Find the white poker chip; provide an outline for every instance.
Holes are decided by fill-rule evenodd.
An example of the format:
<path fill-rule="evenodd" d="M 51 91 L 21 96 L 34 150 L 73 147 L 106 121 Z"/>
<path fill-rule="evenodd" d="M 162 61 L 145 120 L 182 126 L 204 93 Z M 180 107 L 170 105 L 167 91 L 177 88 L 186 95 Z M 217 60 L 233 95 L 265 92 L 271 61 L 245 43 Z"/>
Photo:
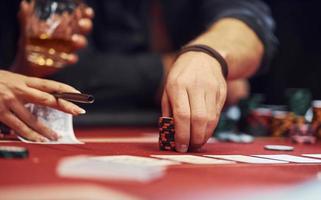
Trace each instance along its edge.
<path fill-rule="evenodd" d="M 294 150 L 294 147 L 290 146 L 280 145 L 266 145 L 263 147 L 267 150 L 282 151 L 290 151 Z"/>

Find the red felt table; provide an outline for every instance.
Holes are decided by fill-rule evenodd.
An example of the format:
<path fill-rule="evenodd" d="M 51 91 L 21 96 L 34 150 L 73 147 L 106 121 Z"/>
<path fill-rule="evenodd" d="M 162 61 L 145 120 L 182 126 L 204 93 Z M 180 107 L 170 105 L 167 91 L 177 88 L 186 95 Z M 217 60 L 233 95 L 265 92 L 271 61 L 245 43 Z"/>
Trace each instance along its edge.
<path fill-rule="evenodd" d="M 16 141 L 12 142 L 1 142 L 0 145 L 11 145 L 28 147 L 30 155 L 28 159 L 14 160 L 0 159 L 0 187 L 9 186 L 29 186 L 43 184 L 78 183 L 93 183 L 101 186 L 119 190 L 136 196 L 148 199 L 183 199 L 198 199 L 226 193 L 233 193 L 237 194 L 238 192 L 251 189 L 257 191 L 274 188 L 280 188 L 303 183 L 316 178 L 317 173 L 321 171 L 321 165 L 315 164 L 271 164 L 267 165 L 257 164 L 206 165 L 197 165 L 185 164 L 169 167 L 165 176 L 150 183 L 129 182 L 119 181 L 97 181 L 82 179 L 60 178 L 56 173 L 56 165 L 60 159 L 67 156 L 80 155 L 125 155 L 148 156 L 152 154 L 178 154 L 174 152 L 161 152 L 158 150 L 157 141 L 153 142 L 104 142 L 104 138 L 121 138 L 134 137 L 139 138 L 148 134 L 156 134 L 157 130 L 153 128 L 93 128 L 89 129 L 82 129 L 76 130 L 76 135 L 79 139 L 83 139 L 89 141 L 82 145 L 49 145 L 27 144 Z M 313 145 L 296 145 L 287 139 L 281 138 L 257 138 L 254 143 L 248 144 L 222 143 L 211 143 L 206 145 L 203 152 L 191 154 L 197 155 L 212 154 L 238 154 L 242 155 L 265 154 L 283 154 L 300 155 L 306 153 L 321 153 L 321 142 Z M 263 148 L 265 144 L 281 144 L 294 146 L 295 150 L 291 152 L 282 152 L 268 151 Z"/>

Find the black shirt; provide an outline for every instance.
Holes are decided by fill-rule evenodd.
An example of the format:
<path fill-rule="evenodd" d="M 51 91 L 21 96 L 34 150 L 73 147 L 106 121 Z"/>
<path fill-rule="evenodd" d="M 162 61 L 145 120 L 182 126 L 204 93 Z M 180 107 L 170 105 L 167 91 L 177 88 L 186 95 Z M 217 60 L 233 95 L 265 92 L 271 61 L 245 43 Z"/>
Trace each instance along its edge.
<path fill-rule="evenodd" d="M 159 89 L 162 77 L 162 67 L 161 56 L 159 52 L 152 51 L 150 47 L 151 33 L 150 20 L 151 0 L 88 0 L 87 4 L 94 8 L 95 14 L 93 31 L 89 38 L 89 46 L 80 52 L 80 60 L 76 65 L 65 68 L 51 78 L 68 83 L 83 91 L 93 93 L 98 100 L 96 105 L 122 105 L 130 103 L 134 105 L 147 105 L 154 101 L 155 94 Z M 174 51 L 204 31 L 212 24 L 219 19 L 229 17 L 240 19 L 250 26 L 256 33 L 264 44 L 265 51 L 261 69 L 266 67 L 276 47 L 276 40 L 273 33 L 274 29 L 274 23 L 269 8 L 261 1 L 255 0 L 160 0 L 165 26 Z M 18 24 L 15 16 L 18 10 L 19 0 L 4 0 L 0 1 L 2 18 L 0 25 L 1 31 L 0 43 L 2 52 L 0 56 L 0 66 L 8 66 L 14 57 L 18 34 Z"/>

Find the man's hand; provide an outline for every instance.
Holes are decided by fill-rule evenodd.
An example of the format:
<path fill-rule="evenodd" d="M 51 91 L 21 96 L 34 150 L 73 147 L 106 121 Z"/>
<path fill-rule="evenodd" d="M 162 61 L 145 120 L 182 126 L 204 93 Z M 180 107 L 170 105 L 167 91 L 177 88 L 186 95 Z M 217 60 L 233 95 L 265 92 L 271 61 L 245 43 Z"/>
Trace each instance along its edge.
<path fill-rule="evenodd" d="M 32 141 L 42 142 L 50 140 L 58 140 L 58 135 L 50 129 L 45 126 L 23 106 L 27 103 L 33 103 L 51 107 L 75 115 L 84 114 L 85 110 L 70 102 L 61 99 L 57 99 L 49 93 L 68 92 L 74 92 L 79 93 L 79 91 L 70 86 L 58 82 L 37 78 L 33 78 L 1 70 L 0 71 L 0 121 L 2 122 L 11 128 L 19 135 Z"/>
<path fill-rule="evenodd" d="M 87 46 L 87 41 L 86 36 L 92 29 L 92 19 L 94 15 L 94 11 L 89 7 L 82 5 L 75 10 L 72 18 L 64 19 L 63 18 L 53 34 L 52 37 L 64 38 L 64 40 L 71 41 L 71 52 L 64 56 L 65 61 L 67 65 L 74 64 L 78 61 L 78 57 L 76 51 L 83 48 Z M 46 73 L 38 73 L 31 69 L 32 65 L 31 63 L 27 61 L 26 55 L 27 35 L 27 29 L 28 25 L 32 24 L 33 15 L 32 4 L 25 1 L 22 1 L 20 5 L 20 10 L 18 16 L 21 32 L 19 42 L 19 47 L 15 62 L 12 68 L 13 71 L 28 75 L 34 76 L 38 76 L 43 77 L 55 72 L 60 69 L 50 70 Z M 33 30 L 36 31 L 41 29 L 41 25 L 35 24 Z M 56 52 L 58 54 L 62 52 Z"/>
<path fill-rule="evenodd" d="M 188 52 L 183 54 L 178 58 L 169 72 L 165 85 L 162 100 L 162 108 L 163 116 L 169 116 L 173 115 L 175 122 L 175 134 L 176 150 L 180 152 L 185 152 L 189 149 L 198 149 L 211 137 L 219 119 L 220 113 L 225 101 L 227 91 L 226 90 L 226 82 L 223 76 L 220 65 L 213 57 L 201 52 Z"/>

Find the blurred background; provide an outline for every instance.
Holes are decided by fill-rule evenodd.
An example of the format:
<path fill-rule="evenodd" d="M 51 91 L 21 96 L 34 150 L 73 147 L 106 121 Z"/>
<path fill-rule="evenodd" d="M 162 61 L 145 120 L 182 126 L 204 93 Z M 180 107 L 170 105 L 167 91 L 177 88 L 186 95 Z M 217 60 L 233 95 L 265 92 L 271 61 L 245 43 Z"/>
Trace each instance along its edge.
<path fill-rule="evenodd" d="M 316 0 L 310 0 L 306 1 L 298 0 L 265 0 L 264 2 L 269 6 L 276 23 L 276 36 L 279 42 L 278 49 L 267 72 L 251 78 L 251 94 L 260 93 L 265 95 L 265 104 L 286 105 L 285 92 L 287 88 L 306 88 L 312 92 L 312 99 L 321 99 L 321 86 L 320 82 L 321 72 L 321 41 L 320 37 L 321 29 L 321 24 L 320 1 Z M 19 35 L 19 25 L 17 19 L 17 14 L 19 7 L 20 0 L 5 0 L 0 2 L 0 66 L 3 68 L 10 66 L 14 60 L 17 49 L 17 43 Z M 121 113 L 120 115 L 114 114 L 104 118 L 100 115 L 93 115 L 96 120 L 101 122 L 118 119 L 122 121 L 125 115 L 125 121 L 129 119 L 133 119 L 132 124 L 138 123 L 147 124 L 152 122 L 160 112 L 154 105 L 150 105 L 142 111 Z M 191 35 L 184 35 L 179 42 L 173 44 L 176 48 L 180 46 L 196 33 L 191 33 Z M 96 15 L 94 22 L 94 27 L 93 34 L 97 33 L 99 21 L 100 16 Z M 139 100 L 138 105 L 146 105 L 145 100 Z M 129 98 L 121 103 L 126 104 L 133 99 Z M 96 1 L 88 1 L 88 6 Z M 109 45 L 122 45 L 118 43 Z M 128 107 L 122 110 L 128 111 Z M 114 10 L 109 8 L 110 13 Z M 140 120 L 138 116 L 143 116 Z M 90 63 L 95 61 L 93 58 Z M 86 76 L 86 70 L 83 75 Z M 141 114 L 137 116 L 137 112 Z M 108 51 L 108 48 L 103 50 Z"/>
<path fill-rule="evenodd" d="M 279 41 L 279 48 L 272 62 L 268 72 L 261 76 L 251 79 L 252 93 L 262 93 L 266 95 L 267 104 L 285 104 L 285 90 L 288 88 L 308 88 L 312 93 L 314 99 L 321 99 L 321 83 L 320 79 L 321 75 L 321 40 L 320 36 L 321 30 L 321 15 L 320 10 L 321 2 L 316 0 L 303 1 L 301 0 L 264 0 L 270 7 L 276 23 L 276 36 Z"/>

